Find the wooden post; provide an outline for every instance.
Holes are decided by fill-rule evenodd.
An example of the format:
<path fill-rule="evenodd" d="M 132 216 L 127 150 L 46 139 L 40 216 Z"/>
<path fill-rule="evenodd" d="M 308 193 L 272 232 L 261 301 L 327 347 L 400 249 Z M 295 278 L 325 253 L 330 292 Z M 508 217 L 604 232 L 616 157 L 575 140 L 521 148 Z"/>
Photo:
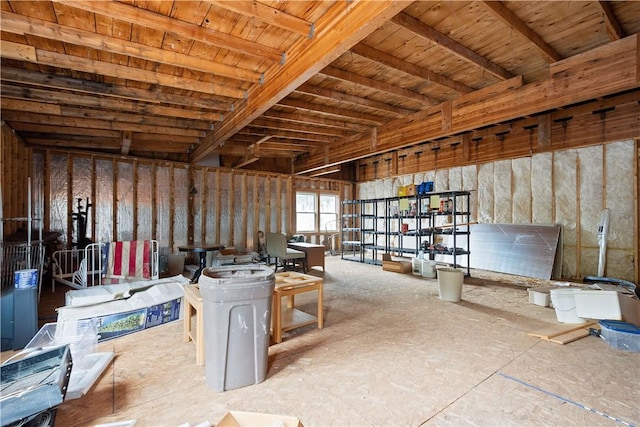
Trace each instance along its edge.
<path fill-rule="evenodd" d="M 215 229 L 215 242 L 220 242 L 221 236 L 221 211 L 220 207 L 221 201 L 221 187 L 220 182 L 221 178 L 220 169 L 216 169 L 215 176 Z"/>
<path fill-rule="evenodd" d="M 132 165 L 132 215 L 132 238 L 137 241 L 138 238 L 138 196 L 138 163 L 137 159 L 134 159 Z"/>
<path fill-rule="evenodd" d="M 193 167 L 188 167 L 188 183 L 187 188 L 188 194 L 187 217 L 187 237 L 189 242 L 194 242 L 194 237 L 195 205 L 196 188 L 195 185 L 195 172 Z"/>

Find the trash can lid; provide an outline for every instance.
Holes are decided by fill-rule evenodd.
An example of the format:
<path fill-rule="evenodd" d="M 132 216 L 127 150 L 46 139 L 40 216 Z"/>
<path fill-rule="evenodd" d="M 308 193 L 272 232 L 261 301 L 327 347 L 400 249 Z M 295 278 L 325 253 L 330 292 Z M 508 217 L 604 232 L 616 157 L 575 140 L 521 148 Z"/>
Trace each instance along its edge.
<path fill-rule="evenodd" d="M 230 283 L 238 284 L 239 283 L 253 283 L 274 280 L 275 276 L 274 270 L 264 265 L 231 265 L 229 266 L 213 267 L 205 268 L 202 272 L 202 276 L 204 276 L 217 284 Z"/>

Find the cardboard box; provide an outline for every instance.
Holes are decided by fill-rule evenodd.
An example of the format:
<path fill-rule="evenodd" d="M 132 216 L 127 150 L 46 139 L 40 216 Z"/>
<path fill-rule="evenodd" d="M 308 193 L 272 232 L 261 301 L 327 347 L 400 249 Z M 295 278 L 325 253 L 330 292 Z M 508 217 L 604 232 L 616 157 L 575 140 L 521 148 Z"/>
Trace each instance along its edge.
<path fill-rule="evenodd" d="M 58 308 L 58 324 L 73 319 L 95 319 L 98 325 L 99 342 L 132 333 L 176 320 L 180 318 L 182 313 L 181 306 L 184 289 L 181 283 L 167 279 L 159 279 L 158 283 L 145 290 L 137 292 L 127 299 L 104 301 L 105 292 L 109 292 L 109 285 L 94 288 L 96 295 L 89 295 L 93 289 L 82 289 L 81 299 L 84 304 L 79 306 L 69 305 Z M 72 295 L 66 299 L 72 302 L 79 299 Z M 96 298 L 97 302 L 88 303 L 92 297 Z M 112 285 L 121 290 L 122 285 Z"/>
<path fill-rule="evenodd" d="M 574 293 L 574 298 L 576 305 L 576 312 L 579 317 L 591 319 L 624 321 L 640 327 L 640 301 L 633 296 L 616 291 L 596 290 L 586 290 L 582 289 Z"/>
<path fill-rule="evenodd" d="M 278 415 L 263 413 L 257 413 L 238 411 L 229 411 L 216 425 L 216 427 L 238 427 L 261 426 L 297 427 L 303 427 L 303 425 L 297 417 Z"/>
<path fill-rule="evenodd" d="M 392 259 L 390 254 L 383 254 L 383 270 L 388 271 L 402 273 L 408 273 L 412 271 L 412 265 L 410 261 L 397 261 Z"/>

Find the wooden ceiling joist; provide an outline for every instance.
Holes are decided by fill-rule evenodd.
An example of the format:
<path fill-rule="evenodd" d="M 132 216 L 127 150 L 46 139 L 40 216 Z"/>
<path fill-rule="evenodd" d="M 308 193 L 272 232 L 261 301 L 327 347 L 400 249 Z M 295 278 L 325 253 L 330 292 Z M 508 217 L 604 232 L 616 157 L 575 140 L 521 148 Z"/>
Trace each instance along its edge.
<path fill-rule="evenodd" d="M 463 45 L 439 32 L 432 27 L 405 13 L 400 13 L 392 18 L 391 21 L 418 36 L 435 43 L 450 51 L 461 58 L 475 65 L 492 74 L 498 78 L 504 80 L 511 78 L 513 75 L 505 69 L 485 58 Z"/>
<path fill-rule="evenodd" d="M 596 4 L 600 10 L 603 15 L 604 23 L 606 27 L 607 33 L 612 41 L 614 40 L 618 40 L 625 37 L 625 34 L 615 14 L 609 1 L 595 1 Z"/>
<path fill-rule="evenodd" d="M 378 124 L 386 122 L 385 117 L 378 115 L 371 114 L 350 110 L 352 109 L 332 107 L 322 104 L 291 99 L 287 98 L 278 103 L 279 106 L 286 106 L 295 107 L 296 109 L 325 114 L 338 117 L 345 119 L 349 118 L 366 123 Z"/>
<path fill-rule="evenodd" d="M 4 41 L 2 45 L 1 57 L 19 60 L 26 60 L 41 65 L 45 65 L 53 67 L 61 67 L 83 72 L 100 74 L 118 78 L 125 78 L 136 81 L 215 95 L 241 99 L 247 96 L 246 90 L 224 86 L 217 84 L 150 71 L 128 66 L 87 59 L 40 49 L 36 49 L 30 46 Z"/>
<path fill-rule="evenodd" d="M 66 91 L 58 93 L 64 94 L 67 90 L 94 96 L 99 95 L 144 102 L 154 104 L 162 103 L 195 108 L 208 109 L 216 111 L 230 111 L 232 104 L 227 101 L 221 101 L 214 99 L 199 98 L 191 96 L 177 95 L 157 90 L 148 90 L 101 83 L 54 75 L 48 75 L 37 72 L 2 66 L 0 70 L 0 76 L 3 82 L 11 82 L 38 86 Z"/>
<path fill-rule="evenodd" d="M 66 106 L 78 106 L 108 110 L 156 116 L 164 116 L 168 119 L 191 119 L 196 126 L 202 127 L 197 121 L 208 123 L 218 121 L 222 118 L 221 114 L 180 108 L 168 107 L 152 104 L 97 97 L 88 95 L 13 86 L 2 84 L 0 88 L 3 98 L 11 98 L 34 102 L 42 104 L 53 105 L 49 100 L 55 100 L 59 111 Z M 201 128 L 206 130 L 211 128 L 208 124 Z M 42 112 L 36 108 L 33 112 Z M 27 109 L 22 111 L 31 111 Z"/>
<path fill-rule="evenodd" d="M 394 106 L 390 104 L 356 96 L 341 92 L 311 85 L 307 83 L 297 88 L 295 92 L 313 95 L 319 98 L 324 98 L 330 100 L 335 100 L 344 102 L 386 112 L 391 113 L 397 116 L 401 116 L 413 113 L 416 111 Z"/>
<path fill-rule="evenodd" d="M 497 18 L 507 25 L 522 36 L 534 46 L 550 64 L 564 58 L 535 32 L 523 22 L 500 1 L 482 1 L 483 5 Z"/>
<path fill-rule="evenodd" d="M 156 62 L 169 65 L 254 83 L 260 83 L 263 78 L 263 74 L 255 71 L 195 57 L 165 49 L 157 48 L 112 37 L 61 25 L 4 11 L 0 11 L 0 18 L 2 22 L 2 31 L 23 35 L 28 34 L 113 53 Z"/>
<path fill-rule="evenodd" d="M 263 115 L 264 118 L 270 118 L 304 124 L 317 125 L 322 127 L 326 127 L 358 131 L 364 131 L 369 129 L 370 127 L 365 125 L 352 122 L 345 120 L 334 119 L 323 116 L 300 111 L 291 112 L 279 111 L 273 109 L 266 111 Z"/>
<path fill-rule="evenodd" d="M 400 59 L 381 51 L 361 43 L 353 47 L 351 51 L 359 55 L 406 73 L 443 86 L 451 89 L 459 93 L 468 93 L 473 91 L 474 89 L 464 84 L 432 71 Z"/>
<path fill-rule="evenodd" d="M 251 124 L 251 126 L 260 127 L 266 129 L 277 129 L 314 134 L 323 135 L 339 136 L 343 137 L 355 133 L 352 131 L 330 127 L 324 127 L 279 120 L 269 120 L 262 118 L 254 120 Z"/>
<path fill-rule="evenodd" d="M 638 47 L 628 40 L 640 34 L 640 2 L 496 1 L 461 2 L 370 0 L 278 1 L 182 1 L 4 0 L 0 12 L 2 120 L 30 146 L 47 147 L 46 139 L 59 150 L 80 151 L 84 141 L 88 151 L 196 163 L 217 159 L 226 167 L 252 161 L 242 167 L 288 174 L 327 166 L 371 157 L 383 160 L 397 157 L 417 150 L 415 143 L 438 141 L 425 150 L 424 159 L 434 157 L 431 147 L 439 146 L 441 155 L 452 157 L 450 147 L 462 144 L 462 159 L 468 160 L 477 147 L 469 142 L 470 134 L 497 141 L 493 132 L 512 122 L 532 127 L 526 133 L 546 132 L 537 149 L 551 149 L 553 138 L 549 132 L 562 115 L 549 119 L 551 112 L 593 103 L 593 98 L 620 100 L 620 93 L 635 93 L 640 80 L 628 81 L 636 69 Z M 616 135 L 638 138 L 618 130 L 630 116 L 617 109 L 587 116 L 599 121 L 612 116 L 600 138 Z M 632 60 L 625 51 L 616 56 L 602 53 L 621 45 L 637 54 Z M 343 166 L 342 177 L 359 176 Z M 594 128 L 583 117 L 580 123 L 592 133 Z M 514 152 L 505 146 L 505 156 Z"/>
<path fill-rule="evenodd" d="M 284 61 L 285 52 L 238 37 L 229 34 L 223 33 L 197 25 L 178 20 L 140 8 L 117 2 L 110 2 L 88 1 L 82 2 L 63 0 L 53 0 L 59 3 L 116 19 L 154 29 L 164 29 L 178 35 L 204 43 L 242 53 L 251 56 L 278 62 Z"/>
<path fill-rule="evenodd" d="M 438 104 L 438 101 L 422 94 L 396 86 L 377 80 L 369 78 L 336 68 L 332 66 L 328 66 L 321 70 L 320 73 L 321 74 L 362 86 L 368 87 L 395 95 L 401 98 L 408 98 L 419 102 L 427 106 Z"/>
<path fill-rule="evenodd" d="M 314 36 L 314 26 L 313 24 L 295 16 L 288 14 L 264 4 L 254 1 L 209 1 L 214 5 L 248 16 L 258 19 L 264 22 L 286 30 L 294 32 L 310 38 Z"/>
<path fill-rule="evenodd" d="M 236 110 L 228 115 L 219 127 L 208 135 L 193 153 L 192 161 L 199 161 L 239 130 L 284 98 L 292 90 L 299 86 L 350 48 L 371 33 L 390 18 L 407 6 L 412 2 L 385 0 L 373 2 L 356 1 L 336 4 L 316 24 L 316 32 L 314 37 L 295 46 L 289 54 L 290 60 L 271 75 L 266 75 L 265 85 L 251 87 L 249 97 L 240 104 Z"/>
<path fill-rule="evenodd" d="M 106 120 L 66 117 L 44 114 L 40 114 L 30 113 L 28 119 L 22 112 L 10 111 L 3 112 L 3 120 L 10 122 L 21 122 L 28 120 L 28 123 L 33 123 L 79 127 L 77 128 L 118 130 L 122 131 L 129 130 L 135 132 L 164 133 L 172 135 L 203 137 L 206 133 L 201 130 L 194 130 L 190 129 L 155 125 L 150 125 L 122 122 L 117 122 Z"/>
<path fill-rule="evenodd" d="M 327 165 L 343 163 L 386 152 L 393 148 L 403 148 L 428 140 L 433 140 L 538 113 L 599 98 L 607 93 L 615 93 L 637 89 L 640 85 L 640 64 L 638 34 L 626 38 L 558 62 L 551 66 L 549 79 L 510 90 L 494 92 L 481 99 L 474 94 L 462 95 L 451 102 L 451 124 L 443 127 L 443 107 L 434 107 L 377 127 L 375 148 L 371 149 L 371 136 L 363 136 L 345 149 L 345 144 L 331 144 L 325 152 L 312 154 L 296 165 L 296 173 L 311 172 Z"/>

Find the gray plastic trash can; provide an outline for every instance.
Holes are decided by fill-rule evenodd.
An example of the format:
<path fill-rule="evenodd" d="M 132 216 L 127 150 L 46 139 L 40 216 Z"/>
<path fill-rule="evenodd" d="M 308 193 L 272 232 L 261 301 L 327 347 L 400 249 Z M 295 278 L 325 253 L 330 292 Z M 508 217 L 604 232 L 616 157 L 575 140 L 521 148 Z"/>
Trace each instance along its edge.
<path fill-rule="evenodd" d="M 204 269 L 199 280 L 199 285 L 203 301 L 204 317 L 205 365 L 207 385 L 216 392 L 234 389 L 262 382 L 266 378 L 271 318 L 271 307 L 275 282 L 274 270 L 262 265 L 234 265 Z"/>

